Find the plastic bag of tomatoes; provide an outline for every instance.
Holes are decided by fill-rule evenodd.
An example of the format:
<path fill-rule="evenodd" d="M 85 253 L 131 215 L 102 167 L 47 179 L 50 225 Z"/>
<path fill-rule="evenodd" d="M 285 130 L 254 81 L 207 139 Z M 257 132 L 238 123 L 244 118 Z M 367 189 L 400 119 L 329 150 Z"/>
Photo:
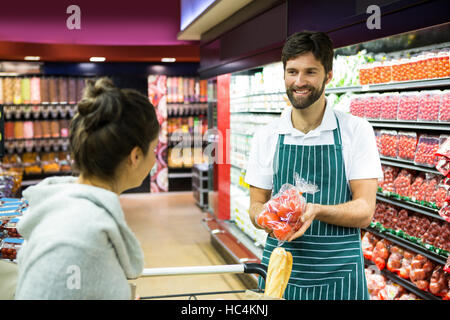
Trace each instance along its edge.
<path fill-rule="evenodd" d="M 273 234 L 278 241 L 278 246 L 282 245 L 285 241 L 301 228 L 302 223 L 300 219 L 306 208 L 306 199 L 302 196 L 304 192 L 312 194 L 319 191 L 317 185 L 311 184 L 304 180 L 295 172 L 295 186 L 291 184 L 284 184 L 280 189 L 278 193 L 273 196 L 264 206 L 263 211 L 256 216 L 256 223 L 260 226 L 266 229 L 271 230 Z"/>

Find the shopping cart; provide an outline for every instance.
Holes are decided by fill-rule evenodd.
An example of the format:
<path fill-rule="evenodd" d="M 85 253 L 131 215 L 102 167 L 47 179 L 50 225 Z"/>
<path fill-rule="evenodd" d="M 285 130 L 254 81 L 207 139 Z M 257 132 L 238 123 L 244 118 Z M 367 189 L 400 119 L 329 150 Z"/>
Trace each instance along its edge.
<path fill-rule="evenodd" d="M 144 269 L 141 277 L 177 276 L 186 275 L 195 275 L 218 274 L 234 273 L 255 274 L 261 275 L 265 281 L 267 273 L 267 267 L 261 264 L 255 263 L 243 263 L 241 264 L 206 266 L 178 267 L 156 268 L 148 268 Z M 243 293 L 250 291 L 262 293 L 262 289 L 252 289 L 250 290 L 239 290 L 225 291 L 203 292 L 180 294 L 149 296 L 140 297 L 141 300 L 152 299 L 158 299 L 177 298 L 188 297 L 188 300 L 197 300 L 197 296 L 213 295 L 222 294 Z"/>

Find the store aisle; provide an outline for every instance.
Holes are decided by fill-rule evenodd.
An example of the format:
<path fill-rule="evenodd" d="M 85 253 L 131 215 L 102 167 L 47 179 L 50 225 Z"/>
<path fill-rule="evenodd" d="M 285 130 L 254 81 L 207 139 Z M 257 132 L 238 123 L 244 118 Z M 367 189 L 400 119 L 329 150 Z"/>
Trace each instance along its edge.
<path fill-rule="evenodd" d="M 125 213 L 127 222 L 139 240 L 144 251 L 146 268 L 159 267 L 215 265 L 225 264 L 224 260 L 211 245 L 209 234 L 201 223 L 203 213 L 195 204 L 192 192 L 180 192 L 176 193 L 154 194 L 149 195 L 139 194 L 125 194 L 120 197 L 121 204 Z M 141 296 L 151 296 L 197 292 L 225 291 L 246 289 L 235 274 L 220 275 L 170 276 L 152 278 L 146 278 L 130 281 L 137 284 L 137 294 Z M 223 294 L 219 295 L 198 296 L 198 299 L 241 299 L 243 294 Z M 180 299 L 187 299 L 187 297 L 181 297 Z"/>

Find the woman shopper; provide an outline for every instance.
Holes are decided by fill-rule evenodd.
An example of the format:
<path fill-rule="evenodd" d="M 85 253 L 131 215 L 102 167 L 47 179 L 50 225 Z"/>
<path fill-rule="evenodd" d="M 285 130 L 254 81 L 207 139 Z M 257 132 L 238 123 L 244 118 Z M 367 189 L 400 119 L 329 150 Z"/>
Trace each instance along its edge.
<path fill-rule="evenodd" d="M 76 168 L 80 172 L 79 177 L 50 177 L 24 191 L 23 195 L 29 202 L 29 212 L 19 221 L 18 230 L 25 240 L 25 244 L 18 254 L 19 275 L 15 299 L 131 299 L 131 290 L 127 279 L 137 278 L 143 270 L 143 253 L 137 239 L 127 225 L 118 197 L 123 191 L 140 185 L 156 162 L 154 150 L 158 140 L 159 126 L 154 108 L 147 97 L 134 90 L 116 88 L 109 79 L 103 78 L 96 81 L 88 80 L 83 99 L 78 104 L 78 112 L 70 124 L 70 143 Z"/>
<path fill-rule="evenodd" d="M 294 173 L 298 174 L 305 180 L 318 186 L 320 190 L 313 194 L 305 194 L 307 206 L 303 216 L 303 226 L 282 246 L 293 254 L 293 266 L 291 276 L 284 297 L 291 300 L 369 300 L 364 270 L 364 263 L 361 249 L 360 228 L 368 226 L 374 213 L 378 178 L 383 177 L 373 129 L 367 121 L 332 109 L 325 101 L 325 87 L 332 78 L 333 46 L 331 40 L 324 32 L 297 32 L 287 39 L 282 52 L 286 92 L 292 105 L 280 118 L 255 133 L 246 173 L 246 181 L 250 186 L 250 214 L 252 222 L 262 210 L 265 203 L 286 183 L 294 184 Z M 263 254 L 262 263 L 267 265 L 272 251 L 277 245 L 277 240 L 269 234 Z"/>

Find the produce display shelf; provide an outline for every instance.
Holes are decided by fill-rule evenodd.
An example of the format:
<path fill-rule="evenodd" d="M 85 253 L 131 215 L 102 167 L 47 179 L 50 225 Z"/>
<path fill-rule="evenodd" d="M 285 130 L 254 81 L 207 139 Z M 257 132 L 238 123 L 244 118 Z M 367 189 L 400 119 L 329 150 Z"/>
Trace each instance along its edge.
<path fill-rule="evenodd" d="M 388 196 L 378 192 L 376 196 L 378 200 L 397 206 L 405 209 L 413 211 L 420 214 L 426 215 L 433 218 L 438 219 L 442 221 L 446 221 L 445 219 L 438 214 L 438 210 L 418 204 L 411 202 L 404 201 L 393 197 Z"/>
<path fill-rule="evenodd" d="M 389 165 L 397 167 L 419 171 L 425 172 L 427 173 L 440 174 L 435 168 L 418 165 L 411 161 L 402 160 L 390 158 L 382 156 L 380 156 L 381 162 L 381 163 L 385 165 Z"/>
<path fill-rule="evenodd" d="M 372 126 L 376 128 L 384 128 L 403 129 L 407 129 L 411 130 L 412 128 L 418 130 L 423 130 L 444 131 L 450 131 L 450 122 L 425 122 L 419 121 L 413 122 L 397 120 L 383 120 L 367 119 Z"/>
<path fill-rule="evenodd" d="M 442 300 L 441 298 L 430 293 L 419 289 L 410 281 L 406 279 L 404 279 L 389 271 L 389 270 L 384 269 L 380 271 L 384 276 L 393 282 L 400 285 L 406 289 L 410 292 L 425 300 Z M 366 266 L 367 265 L 375 265 L 372 261 L 365 259 L 364 258 Z"/>
<path fill-rule="evenodd" d="M 385 91 L 398 90 L 411 89 L 430 88 L 437 87 L 450 86 L 450 77 L 444 78 L 438 78 L 432 79 L 416 80 L 386 83 L 363 85 L 331 88 L 327 88 L 325 92 L 328 93 L 336 93 L 359 92 L 368 92 Z"/>
<path fill-rule="evenodd" d="M 367 231 L 379 237 L 384 238 L 406 249 L 417 253 L 422 255 L 427 258 L 442 265 L 445 265 L 447 258 L 443 256 L 437 254 L 423 247 L 413 243 L 412 242 L 392 234 L 387 232 L 381 232 L 371 227 L 363 228 L 363 230 Z"/>

